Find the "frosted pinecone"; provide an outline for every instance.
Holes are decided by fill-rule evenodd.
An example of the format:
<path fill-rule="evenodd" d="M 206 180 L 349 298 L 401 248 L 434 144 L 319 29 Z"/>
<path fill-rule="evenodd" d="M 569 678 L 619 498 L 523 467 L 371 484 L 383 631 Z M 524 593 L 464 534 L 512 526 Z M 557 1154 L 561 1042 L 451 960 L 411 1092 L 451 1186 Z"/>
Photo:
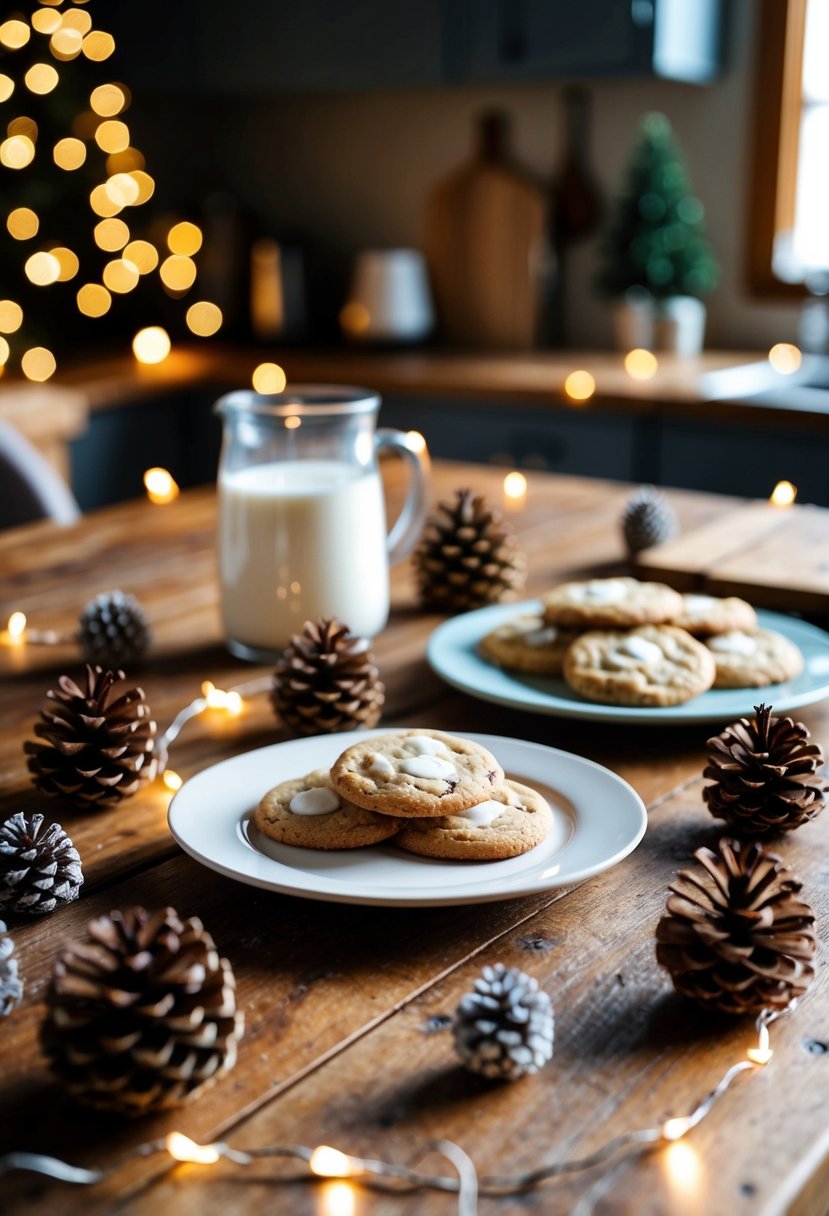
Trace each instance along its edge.
<path fill-rule="evenodd" d="M 464 996 L 457 1007 L 453 1031 L 456 1049 L 464 1065 L 470 1070 L 488 1078 L 514 1080 L 537 1071 L 553 1056 L 554 1018 L 552 1003 L 548 995 L 539 988 L 536 980 L 516 968 L 507 968 L 501 963 L 483 968 L 482 977 L 475 981 L 475 991 Z"/>
<path fill-rule="evenodd" d="M 628 499 L 623 512 L 621 525 L 628 552 L 634 554 L 668 540 L 677 534 L 679 530 L 677 518 L 673 508 L 664 495 L 651 486 L 642 486 Z"/>
<path fill-rule="evenodd" d="M 14 944 L 11 938 L 7 933 L 5 923 L 0 920 L 0 1016 L 8 1016 L 22 997 L 23 985 L 18 976 L 18 962 L 14 956 Z"/>
<path fill-rule="evenodd" d="M 152 635 L 148 620 L 141 606 L 134 597 L 119 590 L 102 593 L 86 604 L 80 617 L 78 639 L 85 657 L 89 662 L 113 669 L 128 667 L 142 658 L 151 645 Z"/>
<path fill-rule="evenodd" d="M 44 816 L 40 814 L 26 815 L 19 811 L 0 827 L 0 911 L 40 916 L 77 899 L 83 879 L 80 857 L 71 840 L 60 826 L 54 823 L 44 827 Z"/>

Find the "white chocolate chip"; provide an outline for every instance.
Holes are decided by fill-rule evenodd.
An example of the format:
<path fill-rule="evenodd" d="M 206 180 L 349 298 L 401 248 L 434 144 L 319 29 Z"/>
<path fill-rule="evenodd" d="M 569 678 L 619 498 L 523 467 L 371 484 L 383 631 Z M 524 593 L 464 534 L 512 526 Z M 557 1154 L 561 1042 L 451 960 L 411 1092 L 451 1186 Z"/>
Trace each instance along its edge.
<path fill-rule="evenodd" d="M 687 594 L 684 597 L 684 610 L 686 614 L 693 616 L 704 614 L 717 605 L 718 602 L 716 598 L 707 595 Z"/>
<path fill-rule="evenodd" d="M 441 740 L 428 736 L 421 736 L 415 735 L 405 738 L 404 743 L 417 755 L 435 755 L 446 752 L 446 746 Z"/>
<path fill-rule="evenodd" d="M 315 787 L 296 794 L 291 800 L 289 808 L 292 813 L 299 815 L 312 816 L 326 814 L 338 809 L 340 805 L 340 800 L 334 791 L 323 787 Z"/>
<path fill-rule="evenodd" d="M 709 648 L 718 653 L 745 655 L 750 655 L 755 653 L 757 649 L 757 640 L 741 631 L 737 630 L 714 637 L 708 641 Z"/>
<path fill-rule="evenodd" d="M 434 756 L 426 755 L 403 759 L 402 766 L 404 772 L 414 777 L 444 779 L 457 777 L 456 769 L 451 763 Z"/>
<path fill-rule="evenodd" d="M 494 800 L 487 800 L 461 812 L 459 816 L 469 821 L 475 826 L 484 827 L 488 826 L 506 810 L 504 804 Z"/>
<path fill-rule="evenodd" d="M 622 641 L 609 652 L 608 659 L 612 665 L 622 668 L 628 668 L 643 663 L 647 665 L 655 663 L 663 658 L 663 651 L 656 644 L 633 634 Z"/>
<path fill-rule="evenodd" d="M 597 580 L 582 584 L 575 584 L 568 589 L 568 598 L 573 601 L 581 603 L 612 603 L 624 598 L 626 593 L 626 586 L 621 580 Z"/>
<path fill-rule="evenodd" d="M 369 775 L 380 777 L 390 776 L 394 774 L 395 770 L 394 766 L 389 759 L 381 754 L 377 753 L 372 756 L 368 771 Z"/>
<path fill-rule="evenodd" d="M 554 626 L 546 626 L 533 629 L 523 634 L 523 640 L 525 644 L 533 648 L 536 648 L 551 644 L 555 641 L 558 635 L 558 629 Z"/>

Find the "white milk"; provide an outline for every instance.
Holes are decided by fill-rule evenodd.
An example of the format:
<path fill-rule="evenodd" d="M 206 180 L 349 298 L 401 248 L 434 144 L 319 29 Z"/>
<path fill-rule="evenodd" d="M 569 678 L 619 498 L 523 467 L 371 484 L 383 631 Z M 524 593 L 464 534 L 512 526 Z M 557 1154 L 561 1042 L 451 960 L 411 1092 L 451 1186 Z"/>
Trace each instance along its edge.
<path fill-rule="evenodd" d="M 255 465 L 233 472 L 222 472 L 219 479 L 218 555 L 223 625 L 227 638 L 253 648 L 269 650 L 282 649 L 307 620 L 336 616 L 356 634 L 374 637 L 386 624 L 389 605 L 388 565 L 383 494 L 378 471 L 361 472 L 352 465 L 330 461 L 297 460 Z"/>

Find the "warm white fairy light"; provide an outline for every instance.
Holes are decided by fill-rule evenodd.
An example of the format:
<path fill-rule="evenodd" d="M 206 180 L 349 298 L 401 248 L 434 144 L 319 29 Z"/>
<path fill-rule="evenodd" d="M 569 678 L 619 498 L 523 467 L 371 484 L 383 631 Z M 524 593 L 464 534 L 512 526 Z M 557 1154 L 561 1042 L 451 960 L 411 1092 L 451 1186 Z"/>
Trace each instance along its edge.
<path fill-rule="evenodd" d="M 579 369 L 570 373 L 566 378 L 564 384 L 564 392 L 571 401 L 582 402 L 591 398 L 596 391 L 596 382 L 592 374 L 585 370 Z"/>
<path fill-rule="evenodd" d="M 177 483 L 168 470 L 161 467 L 152 467 L 143 473 L 143 481 L 147 495 L 151 502 L 157 505 L 167 505 L 176 499 L 180 492 Z"/>
<path fill-rule="evenodd" d="M 787 480 L 781 480 L 775 486 L 769 500 L 774 506 L 781 507 L 788 507 L 795 503 L 797 495 L 797 487 Z"/>
<path fill-rule="evenodd" d="M 165 1148 L 172 1158 L 178 1161 L 205 1165 L 214 1164 L 219 1161 L 221 1155 L 217 1147 L 211 1144 L 201 1145 L 179 1132 L 172 1132 L 165 1137 Z"/>
<path fill-rule="evenodd" d="M 281 393 L 285 388 L 287 381 L 284 370 L 277 364 L 268 362 L 257 365 L 252 374 L 252 386 L 256 392 L 265 395 Z"/>
<path fill-rule="evenodd" d="M 348 1155 L 337 1149 L 326 1145 L 320 1145 L 313 1149 L 308 1163 L 311 1172 L 320 1177 L 339 1178 L 349 1177 L 353 1173 L 352 1160 Z"/>
<path fill-rule="evenodd" d="M 181 776 L 173 770 L 168 768 L 163 771 L 162 778 L 163 784 L 173 792 L 177 792 L 183 784 L 183 780 Z"/>
<path fill-rule="evenodd" d="M 768 360 L 773 369 L 780 374 L 789 375 L 795 372 L 800 368 L 802 361 L 802 355 L 800 350 L 796 345 L 789 343 L 777 343 L 771 347 L 768 353 Z"/>
<path fill-rule="evenodd" d="M 15 611 L 10 615 L 7 625 L 7 634 L 12 641 L 16 641 L 20 640 L 25 632 L 27 624 L 27 616 L 21 611 Z"/>
<path fill-rule="evenodd" d="M 150 365 L 162 363 L 167 357 L 171 349 L 171 342 L 168 332 L 161 326 L 150 326 L 139 330 L 133 339 L 132 347 L 135 357 L 139 363 Z"/>

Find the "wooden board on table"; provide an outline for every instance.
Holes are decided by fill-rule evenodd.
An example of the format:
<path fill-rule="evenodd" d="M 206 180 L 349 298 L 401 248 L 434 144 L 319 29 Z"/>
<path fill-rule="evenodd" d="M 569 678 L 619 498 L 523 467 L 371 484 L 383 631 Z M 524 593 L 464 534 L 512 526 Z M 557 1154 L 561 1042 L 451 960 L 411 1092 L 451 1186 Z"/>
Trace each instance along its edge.
<path fill-rule="evenodd" d="M 664 581 L 682 591 L 696 591 L 719 595 L 738 595 L 757 605 L 815 612 L 829 611 L 829 510 L 812 506 L 776 507 L 766 502 L 751 502 L 732 509 L 697 529 L 641 553 L 636 560 L 636 571 L 640 576 Z"/>

